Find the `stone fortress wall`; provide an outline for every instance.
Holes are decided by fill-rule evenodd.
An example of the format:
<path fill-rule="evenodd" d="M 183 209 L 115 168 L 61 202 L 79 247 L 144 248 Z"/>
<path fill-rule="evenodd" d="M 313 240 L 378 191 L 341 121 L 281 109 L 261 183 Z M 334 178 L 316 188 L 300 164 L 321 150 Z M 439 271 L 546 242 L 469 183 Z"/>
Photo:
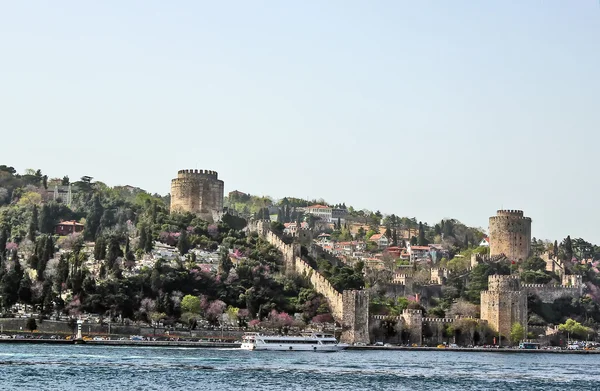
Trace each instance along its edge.
<path fill-rule="evenodd" d="M 205 220 L 212 222 L 218 220 L 223 210 L 224 186 L 224 182 L 218 179 L 218 174 L 216 171 L 192 169 L 187 169 L 183 170 L 179 170 L 177 177 L 171 181 L 171 212 L 190 212 L 198 215 Z"/>
<path fill-rule="evenodd" d="M 338 292 L 329 281 L 300 257 L 300 246 L 296 244 L 286 244 L 274 233 L 270 229 L 270 221 L 257 221 L 248 224 L 248 231 L 256 232 L 283 254 L 286 273 L 294 272 L 307 277 L 315 290 L 326 298 L 332 311 L 333 318 L 343 326 L 342 341 L 349 343 L 354 343 L 358 342 L 369 343 L 368 323 L 369 319 L 369 296 L 367 292 L 354 290 Z"/>
<path fill-rule="evenodd" d="M 497 215 L 489 218 L 490 252 L 491 257 L 503 254 L 511 261 L 523 261 L 527 259 L 530 253 L 531 239 L 531 218 L 524 216 L 523 211 L 519 210 L 498 210 Z"/>
<path fill-rule="evenodd" d="M 576 275 L 562 275 L 562 285 L 531 284 L 522 284 L 521 286 L 527 293 L 536 295 L 543 303 L 551 303 L 560 298 L 577 298 L 582 296 L 584 285 L 582 281 L 582 276 Z"/>

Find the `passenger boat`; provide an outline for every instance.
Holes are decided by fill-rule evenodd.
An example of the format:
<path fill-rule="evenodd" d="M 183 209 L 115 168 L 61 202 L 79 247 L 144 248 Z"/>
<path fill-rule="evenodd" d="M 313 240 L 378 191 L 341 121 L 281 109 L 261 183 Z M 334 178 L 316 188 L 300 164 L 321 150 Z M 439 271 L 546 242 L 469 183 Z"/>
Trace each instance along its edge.
<path fill-rule="evenodd" d="M 259 350 L 282 351 L 304 351 L 327 352 L 333 352 L 343 350 L 348 348 L 347 344 L 339 343 L 333 335 L 320 333 L 312 333 L 299 336 L 268 336 L 257 333 L 248 333 L 243 336 L 241 348 L 245 350 Z"/>

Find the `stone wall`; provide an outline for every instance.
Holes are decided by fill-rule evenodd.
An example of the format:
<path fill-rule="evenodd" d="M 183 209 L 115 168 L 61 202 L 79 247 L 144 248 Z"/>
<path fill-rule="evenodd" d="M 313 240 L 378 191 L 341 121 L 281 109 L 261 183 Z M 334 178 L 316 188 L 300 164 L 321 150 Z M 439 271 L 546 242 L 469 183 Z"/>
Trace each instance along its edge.
<path fill-rule="evenodd" d="M 532 294 L 538 297 L 543 303 L 551 303 L 560 298 L 576 298 L 581 297 L 583 285 L 579 286 L 557 286 L 538 284 L 523 284 L 522 287 L 528 294 Z"/>
<path fill-rule="evenodd" d="M 189 212 L 197 214 L 202 218 L 208 221 L 215 221 L 223 210 L 224 182 L 218 179 L 218 172 L 207 170 L 180 170 L 177 177 L 171 181 L 171 212 Z"/>
<path fill-rule="evenodd" d="M 342 340 L 347 343 L 368 342 L 368 314 L 369 298 L 368 293 L 361 291 L 345 291 L 341 293 L 334 288 L 329 281 L 300 257 L 300 246 L 296 244 L 286 244 L 275 234 L 270 229 L 270 222 L 264 221 L 256 221 L 248 224 L 248 231 L 256 232 L 263 237 L 273 246 L 282 253 L 285 267 L 287 273 L 294 272 L 307 278 L 315 290 L 326 298 L 335 320 L 343 326 Z"/>
<path fill-rule="evenodd" d="M 382 334 L 382 322 L 387 321 L 392 321 L 397 323 L 402 323 L 402 328 L 404 328 L 409 332 L 408 341 L 411 344 L 423 345 L 425 338 L 423 331 L 427 328 L 431 333 L 426 342 L 430 345 L 436 345 L 448 341 L 454 341 L 454 337 L 444 336 L 444 329 L 450 324 L 466 319 L 472 320 L 479 325 L 487 322 L 481 319 L 465 317 L 447 318 L 423 317 L 421 310 L 415 310 L 407 309 L 399 316 L 392 317 L 383 315 L 374 315 L 369 318 L 371 335 L 371 339 L 384 342 L 397 343 L 401 343 L 401 336 L 397 333 L 391 336 L 386 336 Z M 462 337 L 464 343 L 470 343 L 469 339 L 466 335 Z"/>
<path fill-rule="evenodd" d="M 530 252 L 531 238 L 531 218 L 524 216 L 523 211 L 515 210 L 498 210 L 496 216 L 490 217 L 489 222 L 490 244 L 490 256 L 500 255 L 503 254 L 513 261 L 522 261 L 528 258 Z"/>
<path fill-rule="evenodd" d="M 180 329 L 169 329 L 157 327 L 149 327 L 132 325 L 110 324 L 110 328 L 108 324 L 89 323 L 85 322 L 82 325 L 82 334 L 90 336 L 103 335 L 118 335 L 122 336 L 139 335 L 151 337 L 154 336 L 163 336 L 190 337 L 208 339 L 220 339 L 222 334 L 225 339 L 231 339 L 240 340 L 244 333 L 244 330 L 225 330 L 221 333 L 221 329 L 198 329 L 194 330 Z M 64 335 L 72 335 L 73 331 L 68 322 L 62 321 L 45 320 L 41 321 L 37 320 L 37 333 Z M 6 335 L 12 332 L 28 332 L 26 325 L 27 319 L 23 318 L 4 318 L 0 320 L 1 328 Z"/>

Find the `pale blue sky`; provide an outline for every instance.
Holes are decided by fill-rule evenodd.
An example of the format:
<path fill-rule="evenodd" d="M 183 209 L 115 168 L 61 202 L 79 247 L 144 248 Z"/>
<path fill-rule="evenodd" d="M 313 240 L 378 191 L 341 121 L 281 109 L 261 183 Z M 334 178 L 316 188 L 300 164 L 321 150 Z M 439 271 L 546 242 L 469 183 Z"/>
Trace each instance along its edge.
<path fill-rule="evenodd" d="M 178 168 L 204 168 L 218 171 L 228 191 L 236 189 L 254 194 L 319 198 L 435 223 L 443 217 L 454 217 L 470 225 L 485 227 L 497 208 L 522 209 L 533 218 L 533 235 L 554 240 L 570 234 L 600 243 L 600 211 L 598 207 L 597 150 L 600 143 L 600 8 L 598 0 L 510 1 L 176 1 L 0 1 L 0 162 L 19 169 L 42 168 L 50 177 L 90 175 L 111 185 L 132 184 L 165 195 Z"/>

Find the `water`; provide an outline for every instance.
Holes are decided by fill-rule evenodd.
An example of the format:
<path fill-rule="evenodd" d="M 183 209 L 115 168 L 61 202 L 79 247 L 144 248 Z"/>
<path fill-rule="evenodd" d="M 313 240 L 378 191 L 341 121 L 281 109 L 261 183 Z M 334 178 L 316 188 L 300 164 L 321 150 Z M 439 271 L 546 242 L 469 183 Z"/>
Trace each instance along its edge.
<path fill-rule="evenodd" d="M 0 344 L 0 390 L 168 390 L 345 390 L 488 390 L 600 390 L 600 355 L 522 354 L 478 353 L 438 351 L 429 352 L 407 351 L 350 351 L 334 353 L 293 352 L 251 352 L 232 349 L 159 348 L 147 347 L 67 346 Z"/>

